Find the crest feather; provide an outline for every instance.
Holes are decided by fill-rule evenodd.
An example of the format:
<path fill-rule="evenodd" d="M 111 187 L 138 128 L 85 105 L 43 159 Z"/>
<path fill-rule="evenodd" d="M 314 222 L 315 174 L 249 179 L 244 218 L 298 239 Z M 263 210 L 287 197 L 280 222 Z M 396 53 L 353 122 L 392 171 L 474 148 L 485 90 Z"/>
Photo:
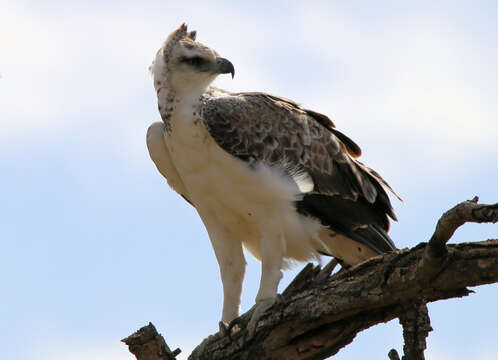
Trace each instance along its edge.
<path fill-rule="evenodd" d="M 162 53 L 167 64 L 168 60 L 169 54 L 176 43 L 187 37 L 192 39 L 192 35 L 195 39 L 196 32 L 194 31 L 187 33 L 187 26 L 184 22 L 181 26 L 170 34 L 164 43 L 162 50 Z"/>
<path fill-rule="evenodd" d="M 178 29 L 172 32 L 168 39 L 168 41 L 175 40 L 173 41 L 178 41 L 187 36 L 187 26 L 184 22 Z"/>

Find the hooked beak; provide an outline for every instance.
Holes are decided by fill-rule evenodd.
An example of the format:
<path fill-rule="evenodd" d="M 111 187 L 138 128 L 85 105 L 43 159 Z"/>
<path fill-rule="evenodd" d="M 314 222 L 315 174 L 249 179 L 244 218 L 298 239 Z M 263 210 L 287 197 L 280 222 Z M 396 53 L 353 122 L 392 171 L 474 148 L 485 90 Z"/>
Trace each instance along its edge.
<path fill-rule="evenodd" d="M 225 74 L 230 73 L 232 76 L 232 80 L 235 72 L 233 64 L 228 60 L 224 58 L 218 57 L 216 63 L 216 73 L 221 74 Z"/>

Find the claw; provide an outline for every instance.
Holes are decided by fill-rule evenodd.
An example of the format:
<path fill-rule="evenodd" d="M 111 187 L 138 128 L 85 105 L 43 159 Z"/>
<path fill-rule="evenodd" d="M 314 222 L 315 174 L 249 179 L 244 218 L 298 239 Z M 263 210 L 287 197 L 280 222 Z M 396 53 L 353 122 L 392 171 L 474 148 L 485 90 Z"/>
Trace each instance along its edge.
<path fill-rule="evenodd" d="M 223 336 L 230 335 L 229 326 L 225 322 L 221 321 L 219 323 L 219 331 L 222 335 Z"/>
<path fill-rule="evenodd" d="M 256 328 L 259 321 L 262 315 L 269 309 L 274 305 L 282 302 L 282 296 L 280 295 L 274 296 L 276 297 L 261 300 L 256 303 L 253 313 L 247 327 L 249 337 L 252 337 L 255 333 Z"/>
<path fill-rule="evenodd" d="M 222 335 L 223 336 L 227 336 L 232 341 L 231 337 L 232 333 L 238 332 L 241 328 L 240 326 L 241 322 L 241 318 L 237 317 L 228 323 L 221 321 L 219 323 L 219 330 Z"/>
<path fill-rule="evenodd" d="M 227 328 L 229 337 L 232 333 L 232 329 L 233 331 L 234 332 L 238 332 L 240 329 L 241 319 L 242 318 L 238 317 L 229 322 L 228 326 Z"/>

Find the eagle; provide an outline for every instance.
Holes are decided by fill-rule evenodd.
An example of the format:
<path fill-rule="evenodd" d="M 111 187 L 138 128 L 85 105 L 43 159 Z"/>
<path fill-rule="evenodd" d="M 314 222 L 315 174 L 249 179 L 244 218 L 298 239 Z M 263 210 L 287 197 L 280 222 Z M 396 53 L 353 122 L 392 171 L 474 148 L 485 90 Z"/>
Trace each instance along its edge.
<path fill-rule="evenodd" d="M 234 74 L 234 65 L 212 49 L 196 41 L 196 31 L 189 31 L 184 23 L 170 35 L 157 52 L 150 68 L 158 101 L 158 108 L 162 121 L 153 123 L 147 131 L 147 145 L 151 159 L 172 188 L 196 209 L 206 228 L 218 262 L 223 286 L 223 305 L 220 326 L 230 324 L 239 314 L 242 285 L 246 265 L 243 246 L 260 262 L 262 267 L 260 284 L 256 299 L 256 309 L 248 326 L 250 332 L 254 332 L 259 316 L 275 303 L 282 271 L 297 262 L 316 260 L 322 255 L 333 256 L 345 265 L 355 265 L 381 253 L 393 251 L 396 247 L 388 234 L 391 219 L 397 220 L 385 188 L 397 195 L 378 173 L 357 160 L 361 153 L 360 147 L 338 129 L 327 116 L 304 108 L 296 102 L 282 97 L 260 92 L 232 93 L 209 85 L 219 74 Z"/>

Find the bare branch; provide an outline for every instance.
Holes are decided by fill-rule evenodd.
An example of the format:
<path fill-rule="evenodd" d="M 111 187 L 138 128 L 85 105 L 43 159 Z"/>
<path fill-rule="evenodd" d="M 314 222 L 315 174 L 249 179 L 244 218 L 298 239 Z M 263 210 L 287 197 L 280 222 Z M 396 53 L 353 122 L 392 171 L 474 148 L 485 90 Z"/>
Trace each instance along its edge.
<path fill-rule="evenodd" d="M 418 301 L 413 303 L 403 306 L 404 310 L 399 316 L 399 320 L 403 328 L 404 348 L 403 347 L 404 355 L 402 360 L 425 360 L 424 351 L 426 348 L 426 339 L 429 333 L 432 329 L 429 318 L 428 311 L 425 301 Z"/>
<path fill-rule="evenodd" d="M 391 349 L 388 354 L 389 359 L 392 360 L 400 360 L 400 358 L 396 350 L 395 349 Z"/>
<path fill-rule="evenodd" d="M 339 263 L 337 259 L 333 258 L 319 273 L 316 277 L 315 281 L 319 282 L 323 281 L 328 278 L 335 268 Z"/>
<path fill-rule="evenodd" d="M 427 250 L 433 257 L 440 257 L 446 253 L 445 245 L 454 233 L 458 227 L 467 222 L 473 222 L 477 223 L 490 222 L 494 223 L 498 221 L 498 203 L 492 205 L 478 204 L 478 198 L 476 195 L 473 199 L 460 203 L 451 209 L 444 213 L 438 222 L 435 231 L 430 240 Z"/>
<path fill-rule="evenodd" d="M 476 196 L 471 200 L 465 201 L 457 205 L 443 214 L 437 224 L 434 234 L 433 234 L 425 251 L 423 260 L 420 265 L 419 269 L 421 281 L 425 281 L 434 274 L 438 272 L 444 261 L 445 256 L 447 252 L 446 244 L 458 227 L 467 222 L 484 223 L 494 223 L 498 221 L 498 203 L 492 205 L 478 204 L 478 197 Z"/>

